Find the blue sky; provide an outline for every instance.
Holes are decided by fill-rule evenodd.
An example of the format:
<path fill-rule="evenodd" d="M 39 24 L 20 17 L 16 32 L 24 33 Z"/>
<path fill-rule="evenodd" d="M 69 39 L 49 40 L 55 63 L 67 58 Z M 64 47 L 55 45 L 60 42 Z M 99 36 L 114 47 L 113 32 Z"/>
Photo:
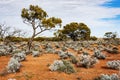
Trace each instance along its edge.
<path fill-rule="evenodd" d="M 120 0 L 112 0 L 111 2 L 103 4 L 105 5 L 103 6 L 112 7 L 117 7 L 115 8 L 120 7 Z"/>
<path fill-rule="evenodd" d="M 20 18 L 21 13 L 21 9 L 25 7 L 26 8 L 28 8 L 30 4 L 37 5 L 38 5 L 44 9 L 48 14 L 50 17 L 53 16 L 57 17 L 62 18 L 63 22 L 63 26 L 68 23 L 73 22 L 82 22 L 89 26 L 90 28 L 92 33 L 91 34 L 92 36 L 103 37 L 104 33 L 109 31 L 116 32 L 119 34 L 119 38 L 120 36 L 120 0 L 0 0 L 0 23 L 5 23 L 10 26 L 21 29 L 24 31 L 27 31 L 28 36 L 30 36 L 32 32 L 32 28 L 29 26 L 23 23 L 21 16 Z M 46 33 L 43 33 L 39 36 L 52 36 L 52 32 L 45 32 Z"/>

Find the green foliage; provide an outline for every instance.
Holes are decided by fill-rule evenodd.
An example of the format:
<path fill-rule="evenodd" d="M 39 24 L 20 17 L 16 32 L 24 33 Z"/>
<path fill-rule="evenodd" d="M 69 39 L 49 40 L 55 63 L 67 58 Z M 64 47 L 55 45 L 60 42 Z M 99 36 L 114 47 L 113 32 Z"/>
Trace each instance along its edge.
<path fill-rule="evenodd" d="M 94 36 L 92 36 L 91 35 L 90 40 L 96 41 L 98 38 Z"/>
<path fill-rule="evenodd" d="M 117 33 L 115 32 L 107 32 L 103 35 L 107 38 L 110 38 L 115 39 L 117 37 Z"/>
<path fill-rule="evenodd" d="M 48 16 L 46 11 L 45 11 L 37 5 L 36 6 L 32 5 L 30 5 L 29 9 L 23 8 L 22 11 L 21 16 L 24 20 L 25 21 L 31 24 L 33 24 L 31 25 L 35 28 L 36 27 L 37 28 L 39 27 L 43 28 L 41 27 L 50 28 L 48 27 L 52 28 L 56 26 L 56 25 L 60 25 L 61 27 L 62 20 L 60 18 L 50 17 L 52 18 L 47 18 Z M 38 22 L 40 23 L 36 26 L 35 27 L 35 22 L 39 21 Z"/>
<path fill-rule="evenodd" d="M 56 35 L 59 37 L 63 38 L 63 36 L 67 36 L 66 37 L 70 35 L 68 34 L 72 34 L 70 33 L 74 34 L 76 32 L 77 35 L 73 38 L 70 38 L 74 40 L 75 37 L 76 39 L 76 36 L 82 39 L 88 40 L 90 38 L 90 34 L 91 32 L 87 25 L 86 25 L 83 23 L 71 22 L 73 23 L 67 24 L 65 25 L 62 30 L 58 30 L 55 34 Z M 83 30 L 87 32 L 83 34 L 81 33 Z M 71 37 L 72 36 L 70 36 L 70 37 Z"/>
<path fill-rule="evenodd" d="M 48 27 L 52 27 L 50 28 L 55 27 L 55 25 L 59 24 L 57 25 L 61 26 L 60 22 L 61 24 L 62 22 L 60 18 L 58 18 L 53 17 L 46 19 L 45 17 L 42 21 L 43 26 Z"/>
<path fill-rule="evenodd" d="M 19 42 L 23 41 L 23 38 L 21 37 L 9 36 L 8 36 L 4 39 L 7 40 L 8 40 L 12 42 Z"/>
<path fill-rule="evenodd" d="M 75 56 L 70 56 L 70 62 L 73 62 L 71 63 L 76 64 L 78 61 Z"/>
<path fill-rule="evenodd" d="M 29 9 L 23 8 L 22 11 L 21 17 L 28 20 L 29 21 L 33 21 L 31 20 L 37 19 L 41 20 L 46 17 L 47 17 L 47 14 L 43 9 L 38 6 L 30 5 Z"/>

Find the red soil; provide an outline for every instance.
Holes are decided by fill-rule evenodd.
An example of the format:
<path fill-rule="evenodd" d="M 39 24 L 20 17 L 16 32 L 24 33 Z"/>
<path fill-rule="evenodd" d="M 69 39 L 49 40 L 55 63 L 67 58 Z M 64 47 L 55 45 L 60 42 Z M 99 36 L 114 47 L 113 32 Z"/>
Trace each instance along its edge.
<path fill-rule="evenodd" d="M 71 74 L 67 74 L 60 72 L 62 73 L 57 72 L 53 72 L 49 71 L 48 66 L 48 65 L 53 63 L 54 60 L 58 60 L 59 58 L 59 56 L 55 54 L 44 54 L 39 57 L 33 57 L 30 55 L 28 55 L 26 61 L 23 61 L 22 63 L 22 67 L 20 68 L 20 72 L 15 73 L 6 75 L 7 76 L 0 76 L 0 80 L 8 80 L 10 78 L 15 78 L 17 80 L 80 80 L 79 78 L 81 78 L 81 80 L 93 80 L 93 78 L 94 78 L 100 75 L 101 74 L 111 74 L 120 72 L 117 70 L 108 69 L 106 66 L 106 62 L 108 61 L 115 60 L 120 60 L 120 54 L 110 54 L 106 52 L 103 53 L 107 54 L 107 59 L 103 60 L 99 60 L 99 64 L 98 62 L 93 68 L 86 69 L 86 68 L 79 67 L 78 69 L 74 64 L 75 70 L 76 68 L 76 73 Z M 11 57 L 7 57 L 3 56 L 4 57 L 0 57 L 0 71 L 1 73 L 3 69 L 4 69 L 8 62 L 10 58 Z M 119 47 L 119 52 L 120 50 L 120 45 Z"/>

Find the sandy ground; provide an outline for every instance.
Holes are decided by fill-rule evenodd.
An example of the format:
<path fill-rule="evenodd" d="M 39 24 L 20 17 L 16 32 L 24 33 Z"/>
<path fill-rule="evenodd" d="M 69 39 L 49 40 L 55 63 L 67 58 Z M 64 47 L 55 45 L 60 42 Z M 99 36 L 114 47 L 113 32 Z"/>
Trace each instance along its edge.
<path fill-rule="evenodd" d="M 22 63 L 22 67 L 20 68 L 20 72 L 15 73 L 6 75 L 7 76 L 0 76 L 0 80 L 7 80 L 11 78 L 15 78 L 17 80 L 80 80 L 81 77 L 81 80 L 93 80 L 94 77 L 95 79 L 95 77 L 100 75 L 101 74 L 111 74 L 120 72 L 117 70 L 108 69 L 106 65 L 106 62 L 109 61 L 116 60 L 120 60 L 120 54 L 110 54 L 106 52 L 103 53 L 107 55 L 107 58 L 104 60 L 99 60 L 99 64 L 98 62 L 93 68 L 85 69 L 87 68 L 77 67 L 74 65 L 73 66 L 75 67 L 76 73 L 71 74 L 67 74 L 60 72 L 62 73 L 58 72 L 52 72 L 48 69 L 48 65 L 53 63 L 54 60 L 58 60 L 59 58 L 59 56 L 55 54 L 44 54 L 39 57 L 33 57 L 30 55 L 27 56 L 26 61 L 20 62 Z M 1 57 L 0 58 L 0 72 L 2 72 L 6 66 L 10 58 L 10 56 L 3 56 Z M 119 52 L 120 50 L 120 45 L 119 47 Z M 72 52 L 74 52 L 73 50 Z"/>

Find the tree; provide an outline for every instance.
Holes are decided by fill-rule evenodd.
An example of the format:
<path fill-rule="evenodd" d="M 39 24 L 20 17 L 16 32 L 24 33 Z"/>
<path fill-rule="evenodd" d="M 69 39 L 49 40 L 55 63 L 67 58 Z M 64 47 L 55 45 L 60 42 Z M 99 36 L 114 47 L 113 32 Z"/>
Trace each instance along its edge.
<path fill-rule="evenodd" d="M 0 37 L 3 42 L 6 35 L 8 35 L 8 33 L 10 29 L 10 27 L 9 27 L 4 24 L 0 24 Z"/>
<path fill-rule="evenodd" d="M 67 35 L 66 36 L 71 38 L 71 39 L 75 41 L 79 38 L 87 40 L 90 38 L 90 34 L 91 32 L 89 28 L 87 27 L 88 26 L 83 23 L 79 23 L 73 22 L 69 24 L 68 24 L 63 27 L 63 30 L 61 30 L 57 32 L 59 35 L 59 36 L 63 35 Z"/>
<path fill-rule="evenodd" d="M 62 20 L 60 18 L 50 17 L 52 18 L 47 18 L 48 16 L 46 12 L 47 11 L 45 11 L 37 5 L 36 6 L 32 5 L 31 6 L 30 4 L 29 9 L 23 8 L 22 10 L 21 17 L 23 18 L 23 22 L 30 25 L 32 28 L 33 32 L 32 36 L 28 42 L 28 49 L 30 52 L 32 44 L 34 38 L 38 35 L 47 30 L 51 30 L 52 29 L 56 27 L 54 26 L 61 26 Z"/>
<path fill-rule="evenodd" d="M 117 37 L 117 33 L 115 32 L 106 32 L 104 35 L 105 37 L 111 39 L 115 39 Z"/>
<path fill-rule="evenodd" d="M 15 37 L 16 36 L 16 37 L 21 37 L 24 34 L 25 35 L 25 32 L 23 32 L 22 30 L 19 29 L 16 29 L 6 25 L 6 24 L 0 24 L 0 38 L 4 42 L 4 44 L 7 44 L 10 43 L 10 39 L 9 39 L 10 37 Z M 9 38 L 8 38 L 9 37 Z"/>

